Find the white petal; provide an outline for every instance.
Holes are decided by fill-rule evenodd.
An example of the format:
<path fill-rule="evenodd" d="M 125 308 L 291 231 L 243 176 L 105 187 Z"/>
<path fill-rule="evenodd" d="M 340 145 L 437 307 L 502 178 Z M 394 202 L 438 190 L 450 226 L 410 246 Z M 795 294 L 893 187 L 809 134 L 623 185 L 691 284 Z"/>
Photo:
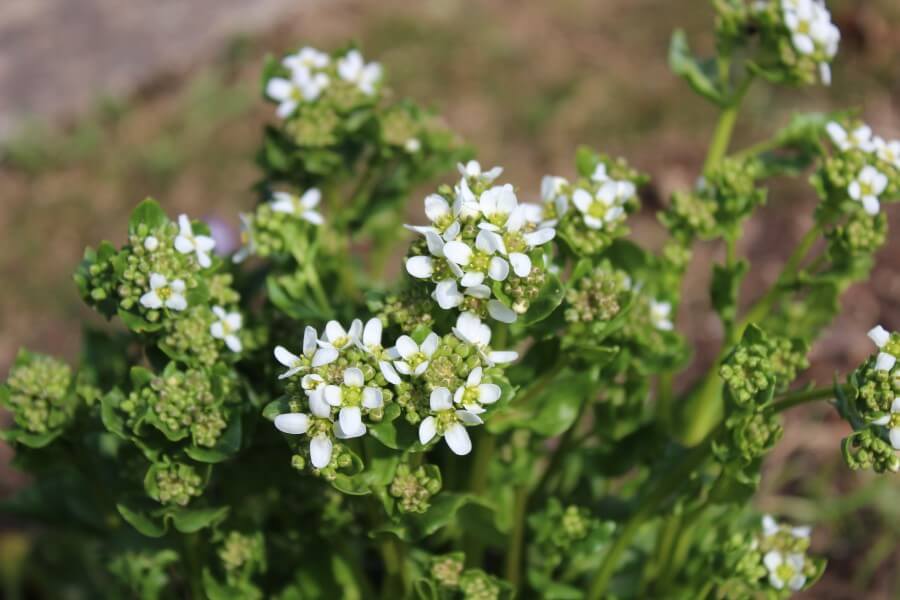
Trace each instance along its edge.
<path fill-rule="evenodd" d="M 324 218 L 320 213 L 311 210 L 307 210 L 300 214 L 301 218 L 315 225 L 322 225 L 324 222 Z"/>
<path fill-rule="evenodd" d="M 485 229 L 481 229 L 476 237 L 476 248 L 487 254 L 493 254 L 499 252 L 505 254 L 506 252 L 505 245 L 501 236 L 496 232 Z"/>
<path fill-rule="evenodd" d="M 412 276 L 421 279 L 425 279 L 430 278 L 433 272 L 433 267 L 432 258 L 429 256 L 414 256 L 406 260 L 406 271 Z"/>
<path fill-rule="evenodd" d="M 349 387 L 363 387 L 365 380 L 363 372 L 358 368 L 352 367 L 344 370 L 343 377 L 344 384 Z"/>
<path fill-rule="evenodd" d="M 770 515 L 767 514 L 762 517 L 762 524 L 763 532 L 766 537 L 773 535 L 779 531 L 779 527 L 777 523 L 774 518 Z"/>
<path fill-rule="evenodd" d="M 437 430 L 437 423 L 435 417 L 431 416 L 428 416 L 421 421 L 418 432 L 419 436 L 419 440 L 422 445 L 426 445 L 435 437 Z"/>
<path fill-rule="evenodd" d="M 496 402 L 501 397 L 501 388 L 495 384 L 481 384 L 479 387 L 479 397 L 478 399 L 481 404 L 491 404 Z"/>
<path fill-rule="evenodd" d="M 394 368 L 389 362 L 385 361 L 380 361 L 379 365 L 381 372 L 386 380 L 390 383 L 395 385 L 399 385 L 402 381 Z"/>
<path fill-rule="evenodd" d="M 412 370 L 409 364 L 404 361 L 395 361 L 394 365 L 395 365 L 397 371 L 401 374 L 406 375 L 412 375 Z"/>
<path fill-rule="evenodd" d="M 313 438 L 310 443 L 310 456 L 313 466 L 320 469 L 325 467 L 330 463 L 333 447 L 333 443 L 327 436 L 320 434 Z"/>
<path fill-rule="evenodd" d="M 896 362 L 896 357 L 890 354 L 882 352 L 877 355 L 875 370 L 881 370 L 890 371 L 894 366 Z"/>
<path fill-rule="evenodd" d="M 890 339 L 890 333 L 883 326 L 879 325 L 868 331 L 867 335 L 878 348 L 884 347 Z"/>
<path fill-rule="evenodd" d="M 234 334 L 230 334 L 226 336 L 224 341 L 230 350 L 237 353 L 241 352 L 242 348 L 242 344 L 240 338 Z"/>
<path fill-rule="evenodd" d="M 155 290 L 165 286 L 168 282 L 166 277 L 158 273 L 152 273 L 149 280 L 151 290 Z"/>
<path fill-rule="evenodd" d="M 287 100 L 279 104 L 278 108 L 276 110 L 276 115 L 281 118 L 286 118 L 290 116 L 296 109 L 299 104 L 295 101 L 291 100 Z"/>
<path fill-rule="evenodd" d="M 491 278 L 496 281 L 503 281 L 508 277 L 509 269 L 509 265 L 507 261 L 497 255 L 491 258 L 489 265 L 488 273 Z"/>
<path fill-rule="evenodd" d="M 397 339 L 396 348 L 402 358 L 408 359 L 419 352 L 419 348 L 415 341 L 410 337 L 406 335 L 402 335 Z"/>
<path fill-rule="evenodd" d="M 446 199 L 437 194 L 431 194 L 425 198 L 425 212 L 430 221 L 434 222 L 450 214 L 450 206 Z"/>
<path fill-rule="evenodd" d="M 174 293 L 166 300 L 165 305 L 166 307 L 172 310 L 179 311 L 185 310 L 188 305 L 185 297 L 180 294 Z"/>
<path fill-rule="evenodd" d="M 551 241 L 555 236 L 555 229 L 548 227 L 544 227 L 533 232 L 524 234 L 524 240 L 529 247 L 535 247 Z"/>
<path fill-rule="evenodd" d="M 467 377 L 466 382 L 466 386 L 473 387 L 478 385 L 481 383 L 483 376 L 483 370 L 480 366 L 475 368 L 471 371 Z"/>
<path fill-rule="evenodd" d="M 890 440 L 892 445 L 895 450 L 900 450 L 900 427 L 895 427 L 890 430 L 889 435 Z"/>
<path fill-rule="evenodd" d="M 438 304 L 443 309 L 448 310 L 460 305 L 464 298 L 463 294 L 458 291 L 456 281 L 454 280 L 445 280 L 437 284 L 433 293 L 433 297 Z"/>
<path fill-rule="evenodd" d="M 357 406 L 352 407 L 345 407 L 340 410 L 339 417 L 340 426 L 344 434 L 350 437 L 357 437 L 366 431 L 361 419 L 361 409 Z"/>
<path fill-rule="evenodd" d="M 470 286 L 465 289 L 465 294 L 474 297 L 474 298 L 485 299 L 489 298 L 491 295 L 491 289 L 486 285 L 481 284 L 479 285 Z"/>
<path fill-rule="evenodd" d="M 770 571 L 774 570 L 778 567 L 783 564 L 783 557 L 779 552 L 775 551 L 770 551 L 764 556 L 763 561 L 765 565 Z"/>
<path fill-rule="evenodd" d="M 414 371 L 412 374 L 415 376 L 420 376 L 425 372 L 429 365 L 429 361 L 425 360 L 420 363 L 416 366 Z"/>
<path fill-rule="evenodd" d="M 460 285 L 464 287 L 470 287 L 474 286 L 479 285 L 484 281 L 484 274 L 480 272 L 466 272 L 460 281 Z"/>
<path fill-rule="evenodd" d="M 154 309 L 161 308 L 163 304 L 162 300 L 155 291 L 151 290 L 141 296 L 140 303 L 147 308 Z"/>
<path fill-rule="evenodd" d="M 383 396 L 382 392 L 379 388 L 371 387 L 366 387 L 363 392 L 362 399 L 362 406 L 368 409 L 377 409 L 383 407 Z"/>
<path fill-rule="evenodd" d="M 363 342 L 365 346 L 370 348 L 376 346 L 380 347 L 383 329 L 383 325 L 380 319 L 376 318 L 372 318 L 366 323 L 363 334 Z"/>
<path fill-rule="evenodd" d="M 218 321 L 211 324 L 210 328 L 210 332 L 213 338 L 222 339 L 225 337 L 224 326 L 222 322 Z"/>
<path fill-rule="evenodd" d="M 270 98 L 277 101 L 282 101 L 290 97 L 293 89 L 292 85 L 288 80 L 281 78 L 273 78 L 268 81 L 266 87 L 266 95 Z"/>
<path fill-rule="evenodd" d="M 871 421 L 872 424 L 882 426 L 888 425 L 892 419 L 890 415 L 884 415 L 880 417 Z"/>
<path fill-rule="evenodd" d="M 180 235 L 175 238 L 174 245 L 177 251 L 183 254 L 186 254 L 194 251 L 194 244 L 192 240 L 182 235 Z"/>
<path fill-rule="evenodd" d="M 319 348 L 312 357 L 311 366 L 315 368 L 329 364 L 338 358 L 339 352 L 333 348 Z"/>
<path fill-rule="evenodd" d="M 502 364 L 509 363 L 515 361 L 518 357 L 517 352 L 513 351 L 494 351 L 489 353 L 488 358 L 494 363 L 498 364 Z"/>
<path fill-rule="evenodd" d="M 471 260 L 472 250 L 468 245 L 460 241 L 452 241 L 446 243 L 443 248 L 443 251 L 446 258 L 455 263 L 463 266 L 468 265 L 469 261 Z"/>
<path fill-rule="evenodd" d="M 309 356 L 314 352 L 317 347 L 317 338 L 318 336 L 316 330 L 310 326 L 305 326 L 302 350 L 304 355 Z"/>
<path fill-rule="evenodd" d="M 891 410 L 892 413 L 900 413 L 900 397 L 895 397 L 892 403 Z"/>
<path fill-rule="evenodd" d="M 457 410 L 455 413 L 458 419 L 463 423 L 469 425 L 478 425 L 483 424 L 483 420 L 474 413 L 467 410 Z"/>
<path fill-rule="evenodd" d="M 301 413 L 284 413 L 276 416 L 274 422 L 275 427 L 281 432 L 289 434 L 305 434 L 309 427 L 309 419 L 308 415 Z"/>
<path fill-rule="evenodd" d="M 874 196 L 869 195 L 862 198 L 862 202 L 865 212 L 871 216 L 874 216 L 878 214 L 880 210 L 880 203 L 878 199 Z"/>
<path fill-rule="evenodd" d="M 311 412 L 317 417 L 330 419 L 332 408 L 325 399 L 325 386 L 321 386 L 308 395 L 310 408 Z"/>
<path fill-rule="evenodd" d="M 578 210 L 584 213 L 588 211 L 593 202 L 593 198 L 590 193 L 578 187 L 574 192 L 572 196 L 572 200 Z"/>
<path fill-rule="evenodd" d="M 526 277 L 531 273 L 532 263 L 530 257 L 522 253 L 511 253 L 509 256 L 509 260 L 512 265 L 513 269 L 517 276 L 522 277 Z"/>
<path fill-rule="evenodd" d="M 488 312 L 493 319 L 504 323 L 514 323 L 517 319 L 517 313 L 497 300 L 490 300 L 488 303 Z"/>
<path fill-rule="evenodd" d="M 420 348 L 421 352 L 427 357 L 431 357 L 437 349 L 440 342 L 440 337 L 431 331 L 423 342 Z"/>
<path fill-rule="evenodd" d="M 444 434 L 444 438 L 452 451 L 456 454 L 461 456 L 469 454 L 472 448 L 471 440 L 465 427 L 461 424 L 455 423 L 448 428 Z"/>
<path fill-rule="evenodd" d="M 431 392 L 429 401 L 430 405 L 430 409 L 434 412 L 438 412 L 440 411 L 452 409 L 452 397 L 450 391 L 444 387 L 438 387 Z"/>
<path fill-rule="evenodd" d="M 315 208 L 321 202 L 321 193 L 319 189 L 315 188 L 310 188 L 300 197 L 300 205 L 307 210 Z"/>
<path fill-rule="evenodd" d="M 340 386 L 334 385 L 327 385 L 324 389 L 324 400 L 331 406 L 337 407 L 341 405 L 342 401 L 342 392 Z"/>
<path fill-rule="evenodd" d="M 333 343 L 337 340 L 342 338 L 347 337 L 347 332 L 340 324 L 338 321 L 332 320 L 326 323 L 325 332 L 325 337 L 328 342 Z"/>

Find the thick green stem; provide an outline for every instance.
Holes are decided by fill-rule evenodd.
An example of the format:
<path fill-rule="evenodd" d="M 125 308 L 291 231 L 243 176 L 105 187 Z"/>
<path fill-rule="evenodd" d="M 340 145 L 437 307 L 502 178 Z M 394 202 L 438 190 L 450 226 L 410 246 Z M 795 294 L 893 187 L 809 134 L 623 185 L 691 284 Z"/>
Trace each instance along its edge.
<path fill-rule="evenodd" d="M 826 386 L 828 387 L 817 388 L 786 394 L 778 397 L 771 407 L 771 410 L 775 413 L 779 413 L 799 405 L 823 399 L 833 398 L 835 394 L 835 390 L 834 386 Z M 843 389 L 847 386 L 838 386 Z"/>
<path fill-rule="evenodd" d="M 707 442 L 688 450 L 679 463 L 666 477 L 657 481 L 643 498 L 638 507 L 620 531 L 618 537 L 608 551 L 604 559 L 590 584 L 587 600 L 597 600 L 603 598 L 620 559 L 641 527 L 653 514 L 660 504 L 687 482 L 691 473 L 702 464 L 709 455 L 711 435 Z"/>
<path fill-rule="evenodd" d="M 509 546 L 506 557 L 506 578 L 514 587 L 518 588 L 520 582 L 526 512 L 528 500 L 527 488 L 523 486 L 516 487 L 513 511 L 513 517 L 512 528 L 509 539 Z"/>
<path fill-rule="evenodd" d="M 385 565 L 387 577 L 385 581 L 382 593 L 382 597 L 386 599 L 401 598 L 407 597 L 410 591 L 410 579 L 408 575 L 405 554 L 405 549 L 402 542 L 397 538 L 390 535 L 383 539 L 380 545 L 380 552 Z"/>

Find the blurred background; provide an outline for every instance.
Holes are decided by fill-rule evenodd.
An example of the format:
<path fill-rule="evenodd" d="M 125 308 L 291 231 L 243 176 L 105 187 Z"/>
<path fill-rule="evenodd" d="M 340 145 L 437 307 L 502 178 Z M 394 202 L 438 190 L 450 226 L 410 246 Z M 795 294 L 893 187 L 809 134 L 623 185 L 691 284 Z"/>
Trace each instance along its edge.
<path fill-rule="evenodd" d="M 653 215 L 673 190 L 694 184 L 717 114 L 667 71 L 666 56 L 671 29 L 685 28 L 698 52 L 711 51 L 712 9 L 702 0 L 421 0 L 417 2 L 344 0 L 139 0 L 7 0 L 0 4 L 0 373 L 3 379 L 20 345 L 77 361 L 80 322 L 96 318 L 82 307 L 71 278 L 85 246 L 106 239 L 122 244 L 128 212 L 142 197 L 155 196 L 171 216 L 183 211 L 236 228 L 238 211 L 252 206 L 253 154 L 274 108 L 259 98 L 261 58 L 307 44 L 330 50 L 353 38 L 368 58 L 385 63 L 394 92 L 432 106 L 476 149 L 483 165 L 502 165 L 524 199 L 536 200 L 542 174 L 572 175 L 574 150 L 578 143 L 623 156 L 653 177 L 643 193 L 644 212 L 634 220 L 634 238 L 655 248 L 661 244 L 662 232 Z M 900 598 L 900 479 L 849 472 L 840 458 L 839 443 L 847 428 L 826 405 L 796 410 L 787 416 L 786 437 L 767 461 L 758 507 L 816 527 L 813 548 L 831 561 L 823 580 L 806 598 Z M 832 88 L 788 90 L 758 85 L 749 96 L 736 133 L 735 148 L 760 140 L 797 111 L 855 107 L 883 138 L 900 138 L 900 3 L 895 0 L 832 0 L 828 4 L 843 35 Z M 872 350 L 864 332 L 877 323 L 900 329 L 900 237 L 895 235 L 883 250 L 871 280 L 847 291 L 844 311 L 813 349 L 807 379 L 823 383 L 855 366 Z M 762 214 L 748 225 L 740 249 L 755 265 L 744 286 L 745 304 L 776 278 L 781 264 L 809 223 L 815 199 L 803 181 L 777 181 Z M 710 264 L 725 252 L 711 243 L 701 248 L 687 281 L 679 328 L 698 344 L 698 358 L 688 380 L 713 358 L 721 332 L 706 295 Z M 0 447 L 0 498 L 27 483 L 10 465 L 11 450 Z M 17 526 L 0 519 L 0 555 Z M 887 208 L 895 232 L 900 225 L 900 208 Z M 422 198 L 409 199 L 413 212 Z"/>

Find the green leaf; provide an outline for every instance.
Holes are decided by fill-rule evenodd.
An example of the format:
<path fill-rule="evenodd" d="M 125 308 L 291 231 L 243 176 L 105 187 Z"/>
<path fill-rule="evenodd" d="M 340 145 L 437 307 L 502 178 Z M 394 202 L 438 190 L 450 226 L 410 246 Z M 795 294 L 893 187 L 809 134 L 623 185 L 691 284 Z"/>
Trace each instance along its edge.
<path fill-rule="evenodd" d="M 505 408 L 491 413 L 486 421 L 486 426 L 491 433 L 501 433 L 512 428 L 525 428 L 545 437 L 553 437 L 567 430 L 575 421 L 580 411 L 582 403 L 588 400 L 593 391 L 595 376 L 594 372 L 586 373 L 575 373 L 566 369 L 541 389 L 529 395 L 527 388 Z"/>
<path fill-rule="evenodd" d="M 566 292 L 565 288 L 556 274 L 547 272 L 545 283 L 538 295 L 531 303 L 526 313 L 520 317 L 517 323 L 524 327 L 536 324 L 546 318 L 561 304 Z"/>
<path fill-rule="evenodd" d="M 151 198 L 147 198 L 136 207 L 130 216 L 128 228 L 129 234 L 138 234 L 140 226 L 144 225 L 148 231 L 165 225 L 169 220 L 166 214 L 157 202 Z"/>
<path fill-rule="evenodd" d="M 669 51 L 669 66 L 674 73 L 685 80 L 696 93 L 720 106 L 727 106 L 727 101 L 718 87 L 716 79 L 715 60 L 699 61 L 691 54 L 686 34 L 683 30 L 676 30 L 671 39 Z"/>
<path fill-rule="evenodd" d="M 185 447 L 185 453 L 191 458 L 199 462 L 210 463 L 217 463 L 226 460 L 235 454 L 240 450 L 242 435 L 242 422 L 239 414 L 233 413 L 229 417 L 229 424 L 212 448 L 202 447 L 193 445 Z"/>
<path fill-rule="evenodd" d="M 193 533 L 224 520 L 230 509 L 229 505 L 217 508 L 191 509 L 182 509 L 172 512 L 166 515 L 171 519 L 175 529 L 182 533 Z"/>
<path fill-rule="evenodd" d="M 401 411 L 399 405 L 395 404 L 388 404 L 384 411 L 384 416 L 381 422 L 369 426 L 368 430 L 372 437 L 377 440 L 386 447 L 396 450 L 404 450 L 410 447 L 417 439 L 417 435 L 413 428 L 407 424 L 405 420 L 397 421 Z"/>
<path fill-rule="evenodd" d="M 136 333 L 149 333 L 157 331 L 164 325 L 160 322 L 151 323 L 139 315 L 128 311 L 120 307 L 117 312 L 118 315 L 125 325 L 132 331 Z"/>
<path fill-rule="evenodd" d="M 136 529 L 140 533 L 145 536 L 153 538 L 163 537 L 167 530 L 165 520 L 156 519 L 144 507 L 145 503 L 135 500 L 128 500 L 116 504 L 117 509 L 122 518 Z"/>
<path fill-rule="evenodd" d="M 473 495 L 445 492 L 436 496 L 427 511 L 422 515 L 416 517 L 417 524 L 423 535 L 428 536 L 449 525 L 455 521 L 458 511 L 468 504 L 479 504 L 487 506 L 484 501 Z"/>

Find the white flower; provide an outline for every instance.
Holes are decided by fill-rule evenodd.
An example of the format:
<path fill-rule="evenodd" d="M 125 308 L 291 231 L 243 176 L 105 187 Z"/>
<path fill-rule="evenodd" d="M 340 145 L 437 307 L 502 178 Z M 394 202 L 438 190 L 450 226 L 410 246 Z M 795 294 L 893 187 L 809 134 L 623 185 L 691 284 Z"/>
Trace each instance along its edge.
<path fill-rule="evenodd" d="M 479 207 L 482 218 L 486 219 L 487 223 L 481 223 L 479 227 L 493 231 L 499 231 L 501 226 L 513 231 L 519 230 L 525 222 L 525 217 L 522 211 L 518 209 L 518 201 L 513 187 L 510 183 L 500 186 L 495 186 L 484 191 L 479 198 Z"/>
<path fill-rule="evenodd" d="M 833 143 L 842 151 L 847 151 L 853 149 L 858 149 L 864 152 L 873 152 L 875 149 L 875 143 L 872 137 L 872 129 L 867 125 L 861 125 L 850 132 L 846 131 L 841 125 L 833 121 L 826 124 L 826 130 Z"/>
<path fill-rule="evenodd" d="M 456 307 L 462 304 L 466 295 L 480 299 L 488 299 L 491 295 L 491 289 L 487 286 L 483 284 L 477 284 L 464 288 L 462 292 L 459 291 L 456 280 L 448 279 L 437 283 L 435 289 L 432 293 L 432 297 L 442 309 L 448 310 Z"/>
<path fill-rule="evenodd" d="M 460 314 L 457 320 L 456 326 L 451 329 L 457 338 L 476 347 L 483 359 L 490 364 L 512 362 L 518 358 L 518 354 L 514 351 L 489 351 L 489 345 L 491 338 L 491 332 L 490 327 L 482 323 L 476 315 L 468 311 Z"/>
<path fill-rule="evenodd" d="M 466 163 L 458 163 L 457 167 L 459 172 L 463 178 L 479 180 L 487 184 L 491 183 L 499 177 L 503 171 L 502 167 L 496 166 L 486 171 L 482 171 L 482 168 L 479 162 L 475 160 L 471 160 Z"/>
<path fill-rule="evenodd" d="M 322 215 L 314 210 L 321 201 L 321 193 L 319 189 L 315 188 L 310 188 L 299 197 L 294 194 L 281 191 L 277 191 L 273 193 L 272 210 L 279 213 L 296 215 L 305 220 L 316 225 L 321 225 L 324 221 Z"/>
<path fill-rule="evenodd" d="M 480 230 L 476 237 L 474 250 L 462 240 L 454 240 L 446 243 L 443 247 L 443 253 L 448 262 L 457 266 L 462 269 L 463 273 L 460 283 L 466 287 L 481 284 L 487 276 L 496 281 L 503 281 L 507 278 L 509 271 L 509 263 L 498 254 L 505 251 L 501 237 L 494 232 L 486 230 Z"/>
<path fill-rule="evenodd" d="M 892 403 L 890 414 L 885 415 L 873 421 L 874 424 L 887 427 L 889 431 L 889 436 L 892 446 L 896 450 L 900 450 L 900 397 L 896 397 Z"/>
<path fill-rule="evenodd" d="M 363 372 L 358 368 L 352 367 L 343 370 L 343 386 L 329 385 L 325 387 L 324 392 L 325 401 L 331 406 L 339 408 L 338 420 L 335 426 L 335 435 L 340 439 L 347 439 L 361 436 L 366 433 L 366 427 L 362 420 L 362 409 L 371 410 L 381 408 L 383 404 L 382 392 L 379 388 L 365 385 L 365 378 Z"/>
<path fill-rule="evenodd" d="M 346 56 L 338 60 L 338 74 L 341 79 L 357 86 L 360 91 L 367 95 L 374 95 L 376 84 L 380 81 L 382 74 L 382 67 L 378 62 L 365 63 L 362 56 L 358 50 L 351 50 Z"/>
<path fill-rule="evenodd" d="M 415 138 L 408 138 L 404 144 L 404 149 L 409 153 L 413 154 L 419 152 L 421 149 L 421 143 L 419 139 Z"/>
<path fill-rule="evenodd" d="M 607 169 L 605 163 L 600 162 L 596 166 L 591 178 L 594 182 L 604 182 L 610 179 L 607 173 Z"/>
<path fill-rule="evenodd" d="M 465 426 L 483 424 L 481 417 L 467 410 L 454 410 L 452 397 L 450 391 L 443 387 L 438 387 L 432 391 L 429 399 L 431 414 L 421 421 L 419 428 L 419 440 L 422 445 L 426 445 L 437 436 L 443 437 L 452 452 L 460 456 L 470 454 L 472 447 L 471 440 Z"/>
<path fill-rule="evenodd" d="M 580 187 L 573 192 L 572 200 L 578 210 L 582 213 L 585 224 L 592 229 L 603 229 L 604 224 L 611 223 L 617 219 L 624 213 L 624 209 L 616 203 L 619 197 L 619 186 L 617 182 L 610 180 L 603 183 L 594 195 Z"/>
<path fill-rule="evenodd" d="M 237 333 L 242 327 L 242 315 L 238 312 L 226 312 L 225 309 L 219 306 L 214 306 L 212 310 L 218 319 L 210 325 L 210 333 L 214 338 L 224 340 L 225 344 L 234 352 L 240 352 L 242 348 L 242 343 Z"/>
<path fill-rule="evenodd" d="M 420 346 L 411 337 L 404 335 L 398 338 L 395 350 L 399 360 L 394 360 L 394 365 L 399 373 L 406 375 L 421 376 L 428 367 L 431 358 L 439 346 L 440 337 L 431 331 Z"/>
<path fill-rule="evenodd" d="M 856 179 L 852 181 L 848 187 L 848 193 L 852 199 L 862 203 L 866 212 L 870 215 L 874 215 L 878 214 L 880 206 L 879 197 L 884 191 L 888 183 L 888 178 L 874 167 L 867 165 L 861 170 Z"/>
<path fill-rule="evenodd" d="M 453 206 L 453 212 L 456 217 L 462 220 L 467 220 L 474 219 L 480 216 L 480 206 L 479 201 L 475 196 L 470 187 L 466 178 L 464 176 L 455 188 L 456 195 Z M 492 171 L 500 168 L 495 167 Z"/>
<path fill-rule="evenodd" d="M 762 517 L 762 521 L 763 537 L 769 537 L 775 535 L 781 531 L 783 527 L 770 515 L 767 514 Z M 791 535 L 796 538 L 801 539 L 809 539 L 811 532 L 811 528 L 807 526 L 797 526 L 789 528 Z"/>
<path fill-rule="evenodd" d="M 325 73 L 313 73 L 307 68 L 300 67 L 293 69 L 290 79 L 276 77 L 269 80 L 266 86 L 266 95 L 280 104 L 276 110 L 277 116 L 284 119 L 292 115 L 302 101 L 312 102 L 317 99 L 329 84 L 330 80 Z"/>
<path fill-rule="evenodd" d="M 143 242 L 143 245 L 146 250 L 152 252 L 159 248 L 159 241 L 156 237 L 151 235 L 146 237 Z"/>
<path fill-rule="evenodd" d="M 308 325 L 304 333 L 302 352 L 302 356 L 295 355 L 282 346 L 277 346 L 274 350 L 274 355 L 277 361 L 289 369 L 280 375 L 279 379 L 290 377 L 301 371 L 326 365 L 332 362 L 338 358 L 338 351 L 332 347 L 319 347 L 316 330 Z"/>
<path fill-rule="evenodd" d="M 448 227 L 453 223 L 454 219 L 453 211 L 449 202 L 442 196 L 438 194 L 429 194 L 424 201 L 425 212 L 427 217 L 438 231 L 442 231 Z"/>
<path fill-rule="evenodd" d="M 791 590 L 797 591 L 803 588 L 806 582 L 806 578 L 803 572 L 805 560 L 804 555 L 799 553 L 790 553 L 785 557 L 779 552 L 774 550 L 767 553 L 764 557 L 763 561 L 769 573 L 769 582 L 775 588 L 781 590 L 787 585 Z"/>
<path fill-rule="evenodd" d="M 303 47 L 295 54 L 289 55 L 282 59 L 282 65 L 287 68 L 293 73 L 300 70 L 312 71 L 318 69 L 323 69 L 329 65 L 330 61 L 329 55 L 314 48 L 308 47 Z"/>
<path fill-rule="evenodd" d="M 483 406 L 495 403 L 500 398 L 501 392 L 501 388 L 497 384 L 481 383 L 483 378 L 483 369 L 479 366 L 472 370 L 467 377 L 466 383 L 458 388 L 454 394 L 454 403 L 463 407 L 470 412 L 474 414 L 479 414 L 485 411 Z"/>
<path fill-rule="evenodd" d="M 274 423 L 276 428 L 283 433 L 294 435 L 305 435 L 316 420 L 331 421 L 330 408 L 327 404 L 316 405 L 311 403 L 310 407 L 312 416 L 302 413 L 286 413 L 276 416 Z M 318 432 L 310 441 L 309 449 L 311 462 L 314 467 L 320 469 L 325 467 L 330 463 L 334 444 L 326 433 Z"/>
<path fill-rule="evenodd" d="M 900 169 L 900 140 L 886 141 L 879 137 L 875 137 L 873 141 L 876 153 L 880 160 L 891 165 L 895 168 Z"/>
<path fill-rule="evenodd" d="M 184 254 L 195 253 L 199 264 L 202 268 L 207 268 L 211 266 L 211 259 L 209 254 L 215 246 L 215 242 L 212 237 L 204 235 L 194 235 L 192 225 L 187 215 L 183 214 L 179 216 L 179 232 L 174 241 L 174 246 L 178 252 Z"/>
<path fill-rule="evenodd" d="M 552 176 L 543 176 L 541 187 L 541 196 L 544 203 L 553 205 L 556 218 L 545 222 L 544 226 L 553 227 L 569 210 L 568 199 L 562 192 L 563 187 L 568 185 L 568 181 L 562 177 Z"/>
<path fill-rule="evenodd" d="M 256 251 L 256 248 L 252 233 L 252 215 L 244 213 L 239 213 L 240 227 L 240 236 L 242 247 L 233 255 L 232 259 L 234 263 L 240 263 Z"/>
<path fill-rule="evenodd" d="M 181 311 L 187 308 L 187 301 L 184 294 L 186 287 L 183 279 L 176 279 L 169 282 L 165 276 L 159 273 L 152 273 L 149 280 L 150 286 L 150 290 L 141 296 L 140 303 L 145 307 L 151 309 L 158 309 L 164 306 L 172 310 Z"/>
<path fill-rule="evenodd" d="M 669 331 L 673 329 L 673 324 L 670 318 L 672 308 L 671 303 L 653 300 L 650 300 L 650 314 L 651 320 L 656 328 L 662 330 Z"/>
<path fill-rule="evenodd" d="M 319 345 L 325 348 L 331 348 L 339 351 L 345 348 L 358 345 L 363 329 L 363 325 L 360 319 L 354 319 L 351 323 L 349 330 L 345 330 L 338 321 L 332 320 L 325 324 L 324 340 L 319 340 Z"/>
<path fill-rule="evenodd" d="M 881 351 L 876 358 L 876 370 L 883 370 L 890 371 L 895 365 L 897 358 L 892 354 L 883 350 L 891 339 L 891 335 L 883 326 L 879 325 L 870 330 L 867 335 Z"/>

